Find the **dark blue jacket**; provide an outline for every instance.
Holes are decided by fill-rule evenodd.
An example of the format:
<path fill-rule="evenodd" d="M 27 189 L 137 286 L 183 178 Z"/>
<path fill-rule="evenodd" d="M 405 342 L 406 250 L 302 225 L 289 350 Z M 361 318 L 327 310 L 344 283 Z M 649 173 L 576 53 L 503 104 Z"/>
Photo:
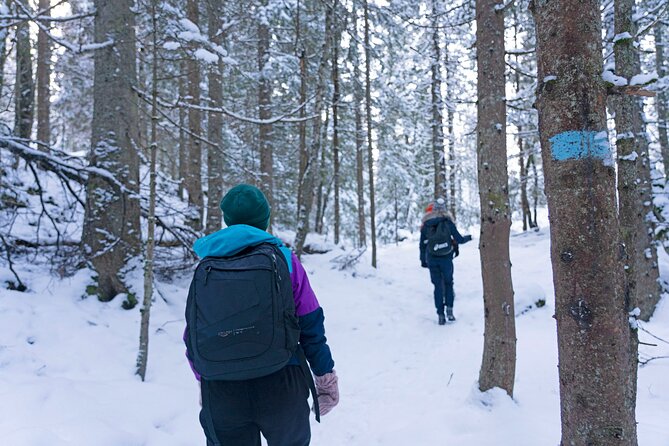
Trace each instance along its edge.
<path fill-rule="evenodd" d="M 445 221 L 448 224 L 454 246 L 454 252 L 448 257 L 452 259 L 454 254 L 457 255 L 458 251 L 458 245 L 466 243 L 472 239 L 471 235 L 462 236 L 458 231 L 454 223 L 447 217 L 442 216 L 429 219 L 425 221 L 421 229 L 420 246 L 420 256 L 421 264 L 426 265 L 428 261 L 429 254 L 426 248 L 428 243 L 427 238 L 428 233 L 431 232 L 432 228 Z"/>

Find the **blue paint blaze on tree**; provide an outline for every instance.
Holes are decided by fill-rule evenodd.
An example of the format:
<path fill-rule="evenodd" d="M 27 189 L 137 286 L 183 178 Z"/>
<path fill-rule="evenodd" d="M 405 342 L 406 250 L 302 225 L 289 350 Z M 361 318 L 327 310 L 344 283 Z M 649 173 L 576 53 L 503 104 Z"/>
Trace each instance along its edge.
<path fill-rule="evenodd" d="M 601 159 L 605 165 L 613 165 L 612 155 L 606 131 L 565 131 L 554 136 L 549 139 L 551 146 L 551 152 L 553 159 L 558 161 L 575 160 L 590 158 L 594 158 Z"/>

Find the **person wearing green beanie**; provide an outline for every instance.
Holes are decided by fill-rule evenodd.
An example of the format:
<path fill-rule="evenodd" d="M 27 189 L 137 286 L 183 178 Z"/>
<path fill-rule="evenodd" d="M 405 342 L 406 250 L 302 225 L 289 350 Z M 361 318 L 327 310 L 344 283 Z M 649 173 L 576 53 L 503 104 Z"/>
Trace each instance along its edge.
<path fill-rule="evenodd" d="M 223 217 L 227 226 L 239 224 L 244 224 L 255 227 L 262 230 L 266 230 L 269 226 L 271 212 L 268 200 L 260 189 L 254 186 L 246 184 L 239 184 L 228 191 L 220 202 L 220 207 L 223 213 Z"/>
<path fill-rule="evenodd" d="M 192 337 L 188 325 L 185 330 L 186 355 L 197 380 L 202 383 L 200 420 L 209 446 L 229 445 L 242 446 L 260 445 L 262 433 L 269 446 L 308 446 L 311 438 L 309 395 L 311 387 L 320 415 L 327 415 L 339 402 L 338 378 L 334 368 L 334 361 L 325 335 L 324 312 L 309 281 L 306 270 L 297 257 L 281 240 L 267 232 L 271 214 L 268 200 L 258 188 L 247 184 L 239 184 L 228 191 L 219 204 L 227 227 L 199 239 L 194 244 L 193 249 L 200 259 L 211 257 L 233 259 L 239 254 L 241 259 L 257 246 L 270 244 L 278 248 L 286 262 L 287 276 L 280 281 L 292 291 L 299 334 L 299 344 L 306 361 L 301 361 L 298 354 L 294 354 L 283 368 L 268 375 L 242 380 L 230 380 L 206 379 L 207 369 L 197 370 L 193 355 L 199 348 L 196 340 L 191 344 Z M 197 276 L 197 269 L 191 287 L 205 286 L 207 274 Z M 259 289 L 255 290 L 265 298 L 272 290 Z M 235 280 L 231 271 L 226 287 Z M 214 280 L 210 284 L 221 287 L 222 282 Z M 233 271 L 246 273 L 241 266 Z"/>

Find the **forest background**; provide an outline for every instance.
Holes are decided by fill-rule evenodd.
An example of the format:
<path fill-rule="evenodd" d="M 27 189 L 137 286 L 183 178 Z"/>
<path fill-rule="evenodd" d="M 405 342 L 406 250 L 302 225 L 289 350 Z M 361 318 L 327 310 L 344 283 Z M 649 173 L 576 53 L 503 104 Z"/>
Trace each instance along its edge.
<path fill-rule="evenodd" d="M 538 230 L 538 214 L 547 206 L 551 212 L 552 255 L 560 347 L 576 368 L 588 365 L 579 384 L 601 371 L 607 357 L 587 360 L 606 340 L 592 319 L 632 325 L 630 332 L 616 332 L 616 341 L 631 348 L 609 364 L 625 364 L 610 380 L 630 392 L 615 396 L 629 419 L 636 390 L 625 376 L 636 376 L 636 319 L 649 320 L 665 287 L 659 276 L 657 249 L 666 249 L 666 167 L 669 163 L 667 128 L 667 0 L 560 2 L 561 12 L 544 1 L 387 1 L 44 0 L 0 0 L 0 240 L 6 288 L 30 293 L 31 281 L 21 275 L 16 262 L 40 262 L 54 277 L 69 278 L 86 268 L 92 272 L 85 294 L 104 302 L 119 300 L 128 311 L 141 304 L 142 323 L 137 373 L 144 379 L 147 367 L 150 308 L 157 295 L 155 283 L 191 271 L 196 261 L 191 242 L 222 227 L 219 200 L 227 188 L 243 181 L 260 186 L 274 210 L 270 228 L 300 255 L 342 250 L 335 263 L 342 271 L 354 270 L 362 261 L 383 269 L 377 246 L 401 243 L 417 233 L 426 205 L 442 196 L 458 226 L 479 228 L 486 335 L 479 381 L 481 391 L 498 387 L 513 395 L 516 336 L 508 234 L 512 221 L 521 221 L 521 231 Z M 600 166 L 552 162 L 550 143 L 559 132 L 588 130 L 580 143 L 612 151 Z M 578 113 L 555 102 L 578 95 L 582 123 L 566 122 Z M 588 332 L 587 349 L 569 351 L 567 336 L 582 336 Z M 564 294 L 569 284 L 583 285 L 593 299 Z M 616 393 L 595 389 L 605 403 Z M 143 269 L 143 286 L 129 277 Z M 585 31 L 570 35 L 572 24 L 580 23 Z M 598 270 L 582 274 L 578 268 L 595 264 Z M 563 63 L 569 56 L 578 61 L 573 66 Z M 604 304 L 613 292 L 615 305 Z"/>

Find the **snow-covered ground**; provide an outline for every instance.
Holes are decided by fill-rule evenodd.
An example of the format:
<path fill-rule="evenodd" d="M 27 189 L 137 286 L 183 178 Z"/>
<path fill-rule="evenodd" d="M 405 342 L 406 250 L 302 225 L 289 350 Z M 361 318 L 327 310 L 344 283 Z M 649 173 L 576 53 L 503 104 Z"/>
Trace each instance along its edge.
<path fill-rule="evenodd" d="M 378 272 L 360 264 L 355 273 L 333 270 L 330 260 L 340 252 L 305 257 L 304 262 L 326 315 L 326 326 L 340 379 L 341 403 L 320 425 L 313 422 L 313 445 L 333 446 L 352 445 L 432 445 L 436 444 L 516 446 L 558 445 L 560 436 L 557 354 L 548 231 L 512 235 L 511 252 L 516 300 L 518 350 L 515 393 L 513 401 L 501 391 L 479 392 L 476 386 L 483 341 L 481 283 L 477 241 L 463 246 L 455 263 L 456 323 L 438 327 L 433 307 L 428 271 L 420 268 L 415 239 L 380 249 Z M 204 445 L 204 440 L 198 420 L 198 389 L 183 355 L 183 312 L 189 277 L 175 278 L 172 283 L 158 283 L 166 302 L 158 298 L 153 309 L 147 382 L 141 383 L 134 373 L 139 330 L 139 310 L 121 310 L 122 297 L 104 305 L 93 299 L 82 299 L 90 272 L 84 271 L 63 281 L 48 275 L 48 265 L 19 264 L 20 271 L 32 287 L 28 294 L 0 289 L 0 444 L 10 446 L 135 446 Z M 639 371 L 637 416 L 640 446 L 669 446 L 669 359 L 652 361 Z M 669 341 L 669 302 L 663 299 L 653 320 L 642 327 Z M 658 347 L 642 346 L 644 356 L 669 356 L 669 345 L 640 332 L 641 339 Z M 669 258 L 661 252 L 662 277 L 669 278 Z M 548 302 L 543 308 L 527 308 L 541 298 Z M 5 265 L 1 265 L 0 280 L 11 278 Z"/>

